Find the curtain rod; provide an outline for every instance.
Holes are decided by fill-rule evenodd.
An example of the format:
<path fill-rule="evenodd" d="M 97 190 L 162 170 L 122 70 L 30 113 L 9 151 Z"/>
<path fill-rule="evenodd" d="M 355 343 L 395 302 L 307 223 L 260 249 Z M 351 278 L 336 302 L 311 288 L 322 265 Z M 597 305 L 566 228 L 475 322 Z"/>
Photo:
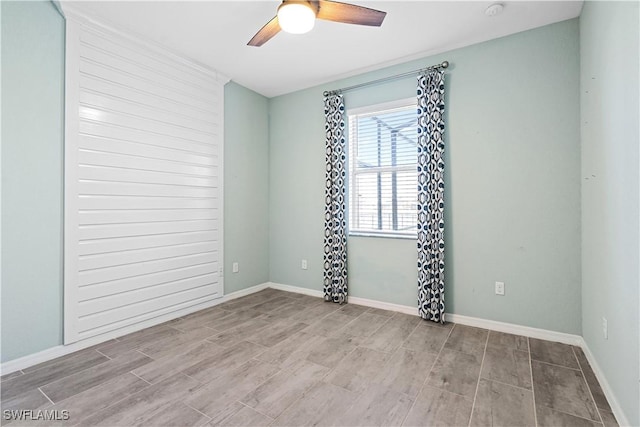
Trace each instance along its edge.
<path fill-rule="evenodd" d="M 352 90 L 371 85 L 412 75 L 426 71 L 441 68 L 446 69 L 449 65 L 449 61 L 443 61 L 442 63 L 423 68 L 400 74 L 390 76 L 367 82 L 351 86 L 345 88 L 328 91 L 324 91 L 322 95 L 327 96 L 334 94 L 341 93 Z"/>

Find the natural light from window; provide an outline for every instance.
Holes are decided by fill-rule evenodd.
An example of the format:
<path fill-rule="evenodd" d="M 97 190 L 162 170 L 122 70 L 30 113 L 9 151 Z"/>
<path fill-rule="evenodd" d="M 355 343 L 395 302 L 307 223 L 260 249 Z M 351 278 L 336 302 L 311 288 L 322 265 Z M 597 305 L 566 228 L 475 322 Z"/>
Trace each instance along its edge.
<path fill-rule="evenodd" d="M 371 106 L 348 111 L 349 135 L 349 235 L 369 235 L 389 237 L 416 237 L 417 227 L 417 113 L 415 99 Z"/>

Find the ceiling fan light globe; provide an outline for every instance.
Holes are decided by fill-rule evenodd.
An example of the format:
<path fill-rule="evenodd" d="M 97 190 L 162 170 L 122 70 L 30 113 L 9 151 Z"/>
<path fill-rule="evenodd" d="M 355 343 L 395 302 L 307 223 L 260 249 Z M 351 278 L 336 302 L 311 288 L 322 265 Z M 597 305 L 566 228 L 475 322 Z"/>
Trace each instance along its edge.
<path fill-rule="evenodd" d="M 311 7 L 300 3 L 284 3 L 279 6 L 277 13 L 279 25 L 283 31 L 294 34 L 303 34 L 309 32 L 314 27 L 316 16 Z"/>

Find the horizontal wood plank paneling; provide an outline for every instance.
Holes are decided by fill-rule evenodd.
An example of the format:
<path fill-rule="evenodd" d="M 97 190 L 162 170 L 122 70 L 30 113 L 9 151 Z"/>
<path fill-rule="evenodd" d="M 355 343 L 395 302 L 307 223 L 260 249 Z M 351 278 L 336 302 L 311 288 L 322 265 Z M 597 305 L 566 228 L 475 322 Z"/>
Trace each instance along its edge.
<path fill-rule="evenodd" d="M 79 199 L 79 208 L 83 210 L 98 209 L 102 210 L 111 209 L 210 209 L 216 207 L 216 198 L 202 198 L 198 199 L 192 198 L 156 197 L 149 196 L 145 197 L 138 197 L 134 196 L 130 197 L 117 195 L 112 196 L 94 195 L 81 195 Z"/>
<path fill-rule="evenodd" d="M 210 251 L 191 255 L 177 256 L 156 260 L 102 268 L 83 271 L 79 272 L 79 285 L 80 287 L 130 278 L 160 272 L 210 263 L 216 262 L 211 260 L 216 255 L 214 251 Z"/>
<path fill-rule="evenodd" d="M 166 124 L 195 131 L 199 133 L 206 133 L 214 135 L 217 133 L 218 129 L 215 123 L 211 121 L 210 117 L 206 120 L 200 119 L 196 119 L 189 115 L 184 113 L 179 114 L 160 107 L 159 105 L 149 105 L 141 102 L 123 99 L 110 94 L 104 94 L 96 91 L 83 88 L 81 92 L 80 101 L 82 105 L 96 106 L 109 111 L 117 111 L 124 114 L 133 115 L 156 121 L 160 121 Z"/>
<path fill-rule="evenodd" d="M 80 316 L 90 315 L 96 313 L 102 313 L 143 302 L 151 301 L 156 298 L 205 287 L 209 287 L 214 284 L 212 275 L 203 275 L 205 276 L 193 277 L 179 281 L 160 284 L 153 286 L 119 293 L 115 293 L 111 295 L 85 301 L 81 301 L 79 305 L 79 312 Z"/>
<path fill-rule="evenodd" d="M 161 272 L 127 278 L 109 282 L 92 285 L 79 288 L 79 301 L 84 301 L 119 293 L 126 292 L 142 288 L 155 286 L 159 284 L 182 280 L 205 275 L 210 276 L 211 282 L 215 282 L 213 275 L 217 273 L 217 264 L 211 263 L 209 264 L 203 264 L 167 270 Z"/>
<path fill-rule="evenodd" d="M 65 159 L 65 344 L 123 328 L 218 298 L 222 296 L 221 262 L 222 258 L 222 194 L 220 187 L 222 172 L 223 119 L 222 102 L 224 82 L 216 74 L 155 48 L 151 49 L 128 36 L 82 19 L 67 21 L 67 112 Z"/>
<path fill-rule="evenodd" d="M 91 225 L 139 222 L 156 222 L 186 220 L 209 220 L 218 219 L 218 209 L 188 209 L 136 210 L 131 209 L 117 210 L 88 210 L 79 212 L 79 225 Z"/>
<path fill-rule="evenodd" d="M 146 106 L 159 108 L 164 111 L 172 112 L 181 116 L 186 116 L 198 120 L 205 121 L 209 121 L 217 115 L 212 111 L 201 108 L 201 106 L 179 100 L 168 98 L 157 93 L 145 91 L 139 88 L 134 88 L 85 73 L 80 75 L 80 86 L 86 89 L 89 93 L 107 95 L 111 96 L 118 99 L 127 99 L 133 102 Z"/>
<path fill-rule="evenodd" d="M 208 231 L 184 232 L 145 236 L 126 237 L 85 241 L 79 241 L 78 250 L 78 255 L 84 255 L 108 253 L 113 252 L 148 248 L 207 241 L 219 241 L 219 236 L 217 231 L 206 230 Z"/>
<path fill-rule="evenodd" d="M 139 130 L 171 137 L 185 139 L 196 143 L 205 144 L 217 135 L 191 128 L 170 123 L 163 122 L 161 119 L 146 117 L 143 113 L 138 114 L 109 109 L 105 106 L 86 104 L 80 104 L 79 111 L 80 119 L 85 120 L 96 121 Z"/>
<path fill-rule="evenodd" d="M 216 95 L 219 91 L 214 87 L 215 83 L 200 82 L 191 75 L 177 72 L 171 75 L 171 67 L 166 67 L 159 63 L 149 56 L 131 55 L 131 59 L 120 55 L 127 50 L 114 50 L 120 47 L 108 42 L 105 38 L 95 39 L 96 46 L 86 41 L 87 35 L 86 32 L 81 37 L 80 54 L 82 61 L 81 66 L 86 63 L 97 63 L 122 73 L 139 77 L 149 81 L 157 85 L 170 88 L 205 100 Z"/>
<path fill-rule="evenodd" d="M 196 108 L 206 111 L 211 111 L 213 115 L 217 115 L 217 111 L 209 106 L 210 100 L 199 96 L 182 92 L 173 88 L 157 84 L 149 80 L 142 76 L 138 76 L 124 72 L 110 66 L 91 61 L 85 61 L 82 65 L 82 69 L 79 70 L 79 74 L 94 79 L 101 79 L 125 87 L 134 88 L 138 90 L 187 104 L 192 105 Z"/>
<path fill-rule="evenodd" d="M 122 141 L 111 138 L 106 138 L 90 135 L 83 135 L 80 139 L 80 148 L 92 151 L 111 153 L 117 153 L 148 158 L 152 159 L 165 160 L 203 166 L 214 166 L 218 161 L 218 157 L 214 154 L 208 155 L 201 153 L 193 153 L 188 151 L 170 148 L 161 147 L 129 141 Z"/>
<path fill-rule="evenodd" d="M 193 81 L 197 86 L 204 87 L 211 87 L 216 88 L 217 79 L 209 73 L 205 73 L 191 66 L 171 60 L 147 51 L 141 51 L 132 47 L 129 43 L 123 42 L 123 40 L 109 37 L 102 33 L 88 28 L 81 36 L 81 41 L 83 45 L 90 45 L 108 52 L 115 53 L 122 58 L 130 60 L 134 62 L 140 62 L 140 58 L 144 58 L 144 63 L 156 70 L 162 70 L 163 73 L 175 79 Z"/>
<path fill-rule="evenodd" d="M 189 164 L 171 160 L 162 160 L 122 153 L 113 153 L 80 149 L 79 152 L 79 160 L 82 164 L 89 165 L 93 165 L 131 169 L 143 171 L 154 171 L 158 172 L 180 174 L 199 177 L 206 177 L 217 176 L 217 169 L 215 165 L 209 166 L 202 166 Z"/>
<path fill-rule="evenodd" d="M 216 156 L 218 152 L 218 148 L 216 145 L 199 143 L 190 141 L 183 138 L 166 136 L 161 134 L 142 131 L 134 128 L 118 126 L 113 124 L 88 120 L 79 123 L 80 136 L 89 136 L 102 137 L 117 142 L 127 142 L 141 144 L 153 147 L 162 147 L 177 151 L 182 151 L 190 153 Z"/>
<path fill-rule="evenodd" d="M 178 185 L 198 187 L 218 187 L 218 176 L 201 177 L 152 171 L 95 165 L 79 165 L 77 172 L 79 179 L 93 180 L 98 181 L 114 181 L 159 184 Z"/>
<path fill-rule="evenodd" d="M 89 317 L 83 317 L 78 320 L 78 339 L 82 339 L 101 334 L 136 323 L 140 322 L 169 313 L 177 311 L 190 306 L 196 305 L 222 297 L 215 284 L 209 287 L 190 290 L 180 294 L 176 294 L 163 297 L 156 300 L 147 301 L 133 305 L 122 307 L 119 309 L 98 313 Z"/>
<path fill-rule="evenodd" d="M 99 225 L 81 225 L 79 235 L 81 240 L 89 240 L 138 236 L 143 236 L 184 232 L 201 231 L 216 230 L 218 225 L 216 220 L 191 220 L 187 221 L 156 222 L 142 223 L 111 224 Z"/>
<path fill-rule="evenodd" d="M 102 195 L 108 195 L 115 194 L 125 196 L 147 196 L 170 197 L 195 198 L 218 198 L 218 189 L 214 188 L 181 186 L 158 184 L 97 181 L 79 180 L 80 191 L 85 194 Z"/>
<path fill-rule="evenodd" d="M 179 256 L 189 255 L 207 252 L 213 252 L 217 250 L 217 246 L 216 242 L 199 242 L 192 243 L 126 251 L 122 251 L 102 254 L 85 255 L 79 257 L 79 269 L 81 273 L 87 270 L 107 268 L 114 266 L 119 266 L 155 260 L 167 259 Z"/>

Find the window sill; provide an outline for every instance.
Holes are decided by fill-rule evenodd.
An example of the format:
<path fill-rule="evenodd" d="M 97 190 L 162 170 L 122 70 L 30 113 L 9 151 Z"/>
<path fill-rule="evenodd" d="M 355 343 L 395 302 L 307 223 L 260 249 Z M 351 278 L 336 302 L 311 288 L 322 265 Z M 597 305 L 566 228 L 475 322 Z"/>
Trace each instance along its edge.
<path fill-rule="evenodd" d="M 405 235 L 383 234 L 372 233 L 360 232 L 349 232 L 347 237 L 371 237 L 378 238 L 393 239 L 412 240 L 416 240 L 418 236 L 414 235 Z"/>

